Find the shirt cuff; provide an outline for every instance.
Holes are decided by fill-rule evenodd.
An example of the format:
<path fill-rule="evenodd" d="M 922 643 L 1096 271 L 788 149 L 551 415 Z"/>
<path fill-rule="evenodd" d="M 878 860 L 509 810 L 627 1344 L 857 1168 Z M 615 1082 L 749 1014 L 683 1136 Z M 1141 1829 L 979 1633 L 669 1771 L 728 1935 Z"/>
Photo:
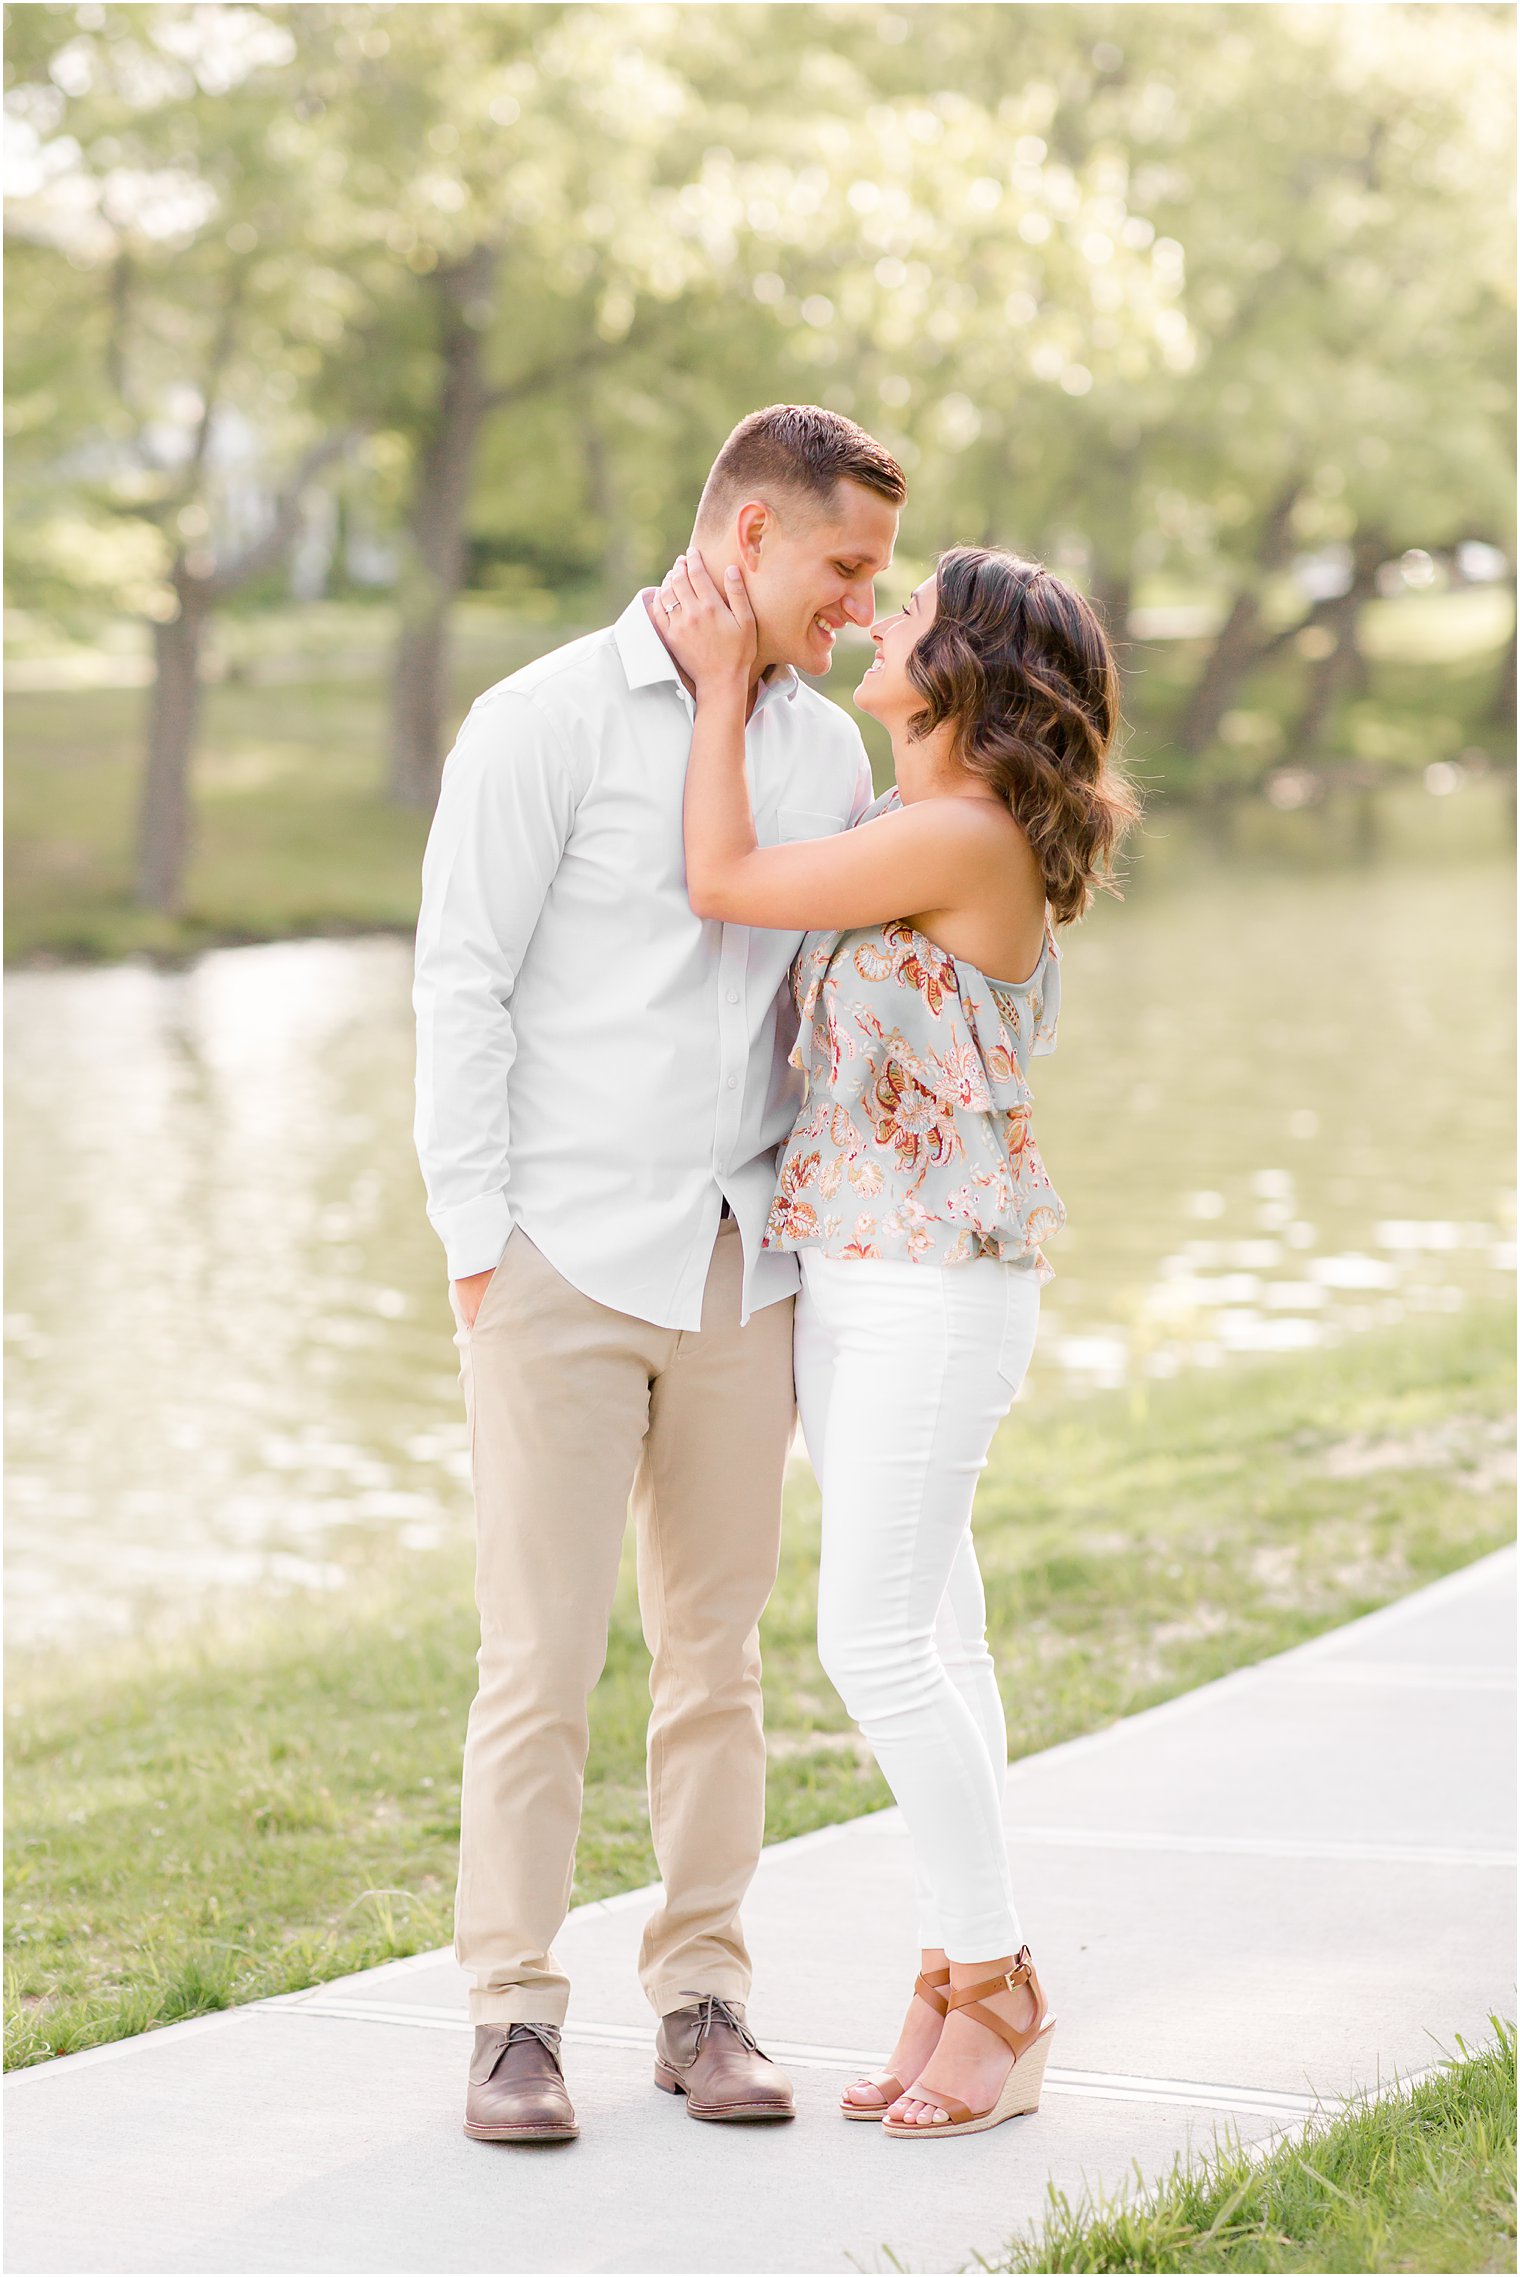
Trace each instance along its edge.
<path fill-rule="evenodd" d="M 505 1194 L 483 1196 L 469 1203 L 431 1213 L 431 1221 L 445 1247 L 449 1280 L 456 1280 L 493 1269 L 499 1263 L 514 1221 Z"/>

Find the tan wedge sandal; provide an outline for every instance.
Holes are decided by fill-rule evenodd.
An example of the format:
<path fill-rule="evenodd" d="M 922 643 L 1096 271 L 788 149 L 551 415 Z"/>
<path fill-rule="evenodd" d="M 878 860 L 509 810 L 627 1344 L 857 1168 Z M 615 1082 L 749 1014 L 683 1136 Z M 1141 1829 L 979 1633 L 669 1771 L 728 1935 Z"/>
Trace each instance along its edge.
<path fill-rule="evenodd" d="M 948 2004 L 949 2011 L 963 2010 L 1008 2045 L 1014 2059 L 994 2104 L 977 2113 L 958 2098 L 937 2089 L 924 2077 L 905 2092 L 948 2113 L 947 2119 L 918 2124 L 882 2120 L 883 2132 L 901 2139 L 968 2134 L 987 2130 L 1009 2118 L 1036 2112 L 1056 2019 L 1050 2015 L 1026 1945 L 1007 1973 L 952 1992 Z M 989 1995 L 1027 1983 L 1035 1999 L 1034 2021 L 1021 2031 L 982 2004 Z"/>
<path fill-rule="evenodd" d="M 845 2095 L 840 2098 L 840 2113 L 848 2119 L 881 2121 L 885 2111 L 906 2091 L 894 2075 L 884 2075 L 879 2078 L 870 2078 L 869 2083 L 885 2096 L 883 2102 L 875 2106 L 851 2103 Z M 942 1989 L 950 1984 L 951 1972 L 948 1966 L 929 1974 L 920 1971 L 915 1980 L 914 1991 L 939 2017 L 944 2018 L 950 2005 Z"/>

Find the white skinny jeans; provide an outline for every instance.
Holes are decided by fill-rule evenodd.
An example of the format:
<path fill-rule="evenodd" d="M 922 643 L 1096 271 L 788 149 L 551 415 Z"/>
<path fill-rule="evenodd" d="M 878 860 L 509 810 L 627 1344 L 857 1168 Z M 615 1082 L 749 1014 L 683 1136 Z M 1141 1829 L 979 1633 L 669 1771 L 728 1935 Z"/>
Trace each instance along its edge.
<path fill-rule="evenodd" d="M 952 1961 L 972 1962 L 1017 1952 L 1023 1940 L 1012 1895 L 1001 1811 L 1008 1749 L 1004 1716 L 985 1630 L 985 1598 L 969 1525 L 977 1477 L 1033 1355 L 1041 1288 L 1034 1270 L 990 1257 L 947 1267 L 871 1259 L 832 1259 L 804 1246 L 795 1321 L 795 1377 L 801 1423 L 822 1498 L 818 1649 L 824 1670 L 876 1755 L 914 1841 L 921 1946 L 943 1948 Z"/>

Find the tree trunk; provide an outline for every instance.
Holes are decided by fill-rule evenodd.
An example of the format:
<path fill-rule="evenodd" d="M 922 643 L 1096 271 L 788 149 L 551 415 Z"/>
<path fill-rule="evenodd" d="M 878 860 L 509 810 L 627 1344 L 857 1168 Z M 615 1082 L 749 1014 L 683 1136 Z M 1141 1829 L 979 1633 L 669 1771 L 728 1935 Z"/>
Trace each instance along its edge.
<path fill-rule="evenodd" d="M 173 917 L 178 915 L 190 833 L 189 770 L 200 710 L 200 659 L 207 613 L 192 593 L 181 590 L 179 611 L 171 621 L 154 623 L 155 680 L 150 695 L 147 760 L 139 812 L 135 892 L 139 904 Z"/>
<path fill-rule="evenodd" d="M 1344 607 L 1349 594 L 1338 599 L 1328 620 L 1335 642 L 1329 653 L 1312 667 L 1305 701 L 1287 737 L 1288 755 L 1297 764 L 1310 766 L 1321 756 L 1320 743 L 1335 702 L 1350 679 L 1354 667 L 1356 611 Z"/>
<path fill-rule="evenodd" d="M 484 371 L 484 311 L 488 313 L 499 259 L 495 248 L 479 245 L 462 263 L 435 272 L 430 282 L 438 296 L 442 378 L 432 426 L 419 462 L 409 522 L 409 556 L 399 590 L 401 622 L 393 668 L 389 789 L 396 802 L 429 812 L 435 803 L 443 755 L 442 736 L 447 699 L 449 613 L 464 577 L 469 491 L 481 430 L 491 402 Z"/>
<path fill-rule="evenodd" d="M 1129 619 L 1133 601 L 1133 570 L 1136 535 L 1138 485 L 1142 460 L 1141 438 L 1132 428 L 1122 437 L 1114 437 L 1101 521 L 1096 531 L 1090 596 L 1123 672 L 1127 674 L 1130 649 Z"/>
<path fill-rule="evenodd" d="M 1282 570 L 1291 548 L 1291 517 L 1301 486 L 1296 478 L 1284 487 L 1265 520 L 1258 545 L 1251 579 L 1239 589 L 1185 709 L 1178 734 L 1179 746 L 1191 756 L 1198 757 L 1213 744 L 1222 720 L 1258 657 L 1262 588 L 1267 578 Z"/>
<path fill-rule="evenodd" d="M 1513 731 L 1516 725 L 1517 708 L 1517 637 L 1520 633 L 1520 610 L 1508 641 L 1496 684 L 1490 715 L 1495 725 Z"/>
<path fill-rule="evenodd" d="M 1133 597 L 1133 578 L 1128 561 L 1099 561 L 1094 575 L 1092 601 L 1112 645 L 1121 658 L 1129 645 L 1129 620 Z"/>
<path fill-rule="evenodd" d="M 1500 754 L 1497 762 L 1505 787 L 1506 834 L 1512 843 L 1515 838 L 1520 809 L 1517 799 L 1517 777 L 1513 741 L 1516 723 L 1517 671 L 1517 637 L 1520 633 L 1520 611 L 1518 611 L 1496 681 L 1488 718 L 1510 745 L 1510 749 Z"/>
<path fill-rule="evenodd" d="M 410 611 L 404 614 L 394 654 L 392 691 L 390 795 L 398 803 L 428 812 L 435 805 L 441 766 L 441 742 L 448 657 L 448 594 L 438 592 L 427 606 L 421 593 L 414 594 Z"/>
<path fill-rule="evenodd" d="M 601 565 L 602 607 L 610 618 L 622 612 L 634 590 L 635 562 L 628 519 L 618 492 L 603 432 L 593 406 L 586 404 L 582 424 L 588 503 L 602 530 Z"/>
<path fill-rule="evenodd" d="M 216 607 L 283 559 L 299 531 L 303 503 L 317 474 L 348 447 L 351 430 L 340 430 L 321 439 L 309 449 L 275 503 L 267 528 L 238 557 L 219 563 L 211 556 L 203 567 L 191 568 L 192 555 L 178 554 L 168 577 L 178 605 L 173 619 L 154 624 L 155 678 L 149 702 L 146 763 L 139 809 L 135 887 L 139 904 L 169 915 L 177 915 L 190 833 L 190 766 L 199 719 L 201 691 L 200 667 L 204 635 Z"/>
<path fill-rule="evenodd" d="M 1381 790 L 1368 771 L 1357 777 L 1352 789 L 1352 828 L 1351 837 L 1353 857 L 1359 864 L 1370 865 L 1378 855 L 1382 843 Z"/>
<path fill-rule="evenodd" d="M 1289 756 L 1301 765 L 1312 765 L 1319 754 L 1319 746 L 1335 703 L 1343 691 L 1357 683 L 1361 670 L 1357 633 L 1362 607 L 1375 590 L 1377 570 L 1388 548 L 1381 532 L 1360 532 L 1353 541 L 1353 575 L 1347 591 L 1326 604 L 1321 620 L 1333 634 L 1334 646 L 1312 670 L 1305 703 L 1288 739 Z"/>

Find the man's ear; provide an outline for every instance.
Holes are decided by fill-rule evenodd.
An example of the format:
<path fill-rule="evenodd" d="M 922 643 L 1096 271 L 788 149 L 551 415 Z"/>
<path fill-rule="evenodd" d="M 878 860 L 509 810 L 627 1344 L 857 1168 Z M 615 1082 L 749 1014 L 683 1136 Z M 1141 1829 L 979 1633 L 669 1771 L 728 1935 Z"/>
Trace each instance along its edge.
<path fill-rule="evenodd" d="M 763 501 L 747 501 L 739 510 L 735 524 L 740 564 L 747 572 L 759 566 L 764 538 L 768 537 L 772 524 L 772 515 Z"/>

